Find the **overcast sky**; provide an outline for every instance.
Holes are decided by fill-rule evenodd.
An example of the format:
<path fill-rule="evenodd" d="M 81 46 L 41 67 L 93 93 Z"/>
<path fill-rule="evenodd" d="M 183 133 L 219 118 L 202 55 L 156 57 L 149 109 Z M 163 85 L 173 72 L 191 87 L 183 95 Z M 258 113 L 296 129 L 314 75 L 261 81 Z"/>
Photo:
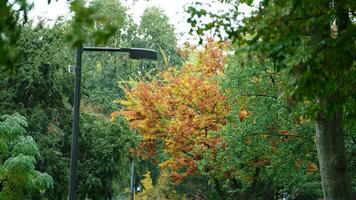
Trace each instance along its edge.
<path fill-rule="evenodd" d="M 188 33 L 190 26 L 186 21 L 187 15 L 184 11 L 185 6 L 191 4 L 192 0 L 130 0 L 118 0 L 129 9 L 129 12 L 133 17 L 136 23 L 139 23 L 140 18 L 143 13 L 145 8 L 155 6 L 161 8 L 169 18 L 171 24 L 175 27 L 177 36 L 180 40 L 179 44 L 187 40 L 194 40 Z M 69 16 L 69 5 L 67 0 L 52 0 L 52 3 L 48 5 L 46 0 L 29 0 L 34 2 L 34 8 L 30 13 L 30 17 L 34 19 L 34 18 L 41 17 L 48 19 L 50 24 L 54 20 L 59 16 Z M 212 6 L 213 11 L 223 10 L 227 10 L 229 6 L 219 3 L 214 3 L 214 6 Z M 241 11 L 248 13 L 252 10 L 248 7 L 243 5 L 239 7 Z M 212 1 L 206 0 L 200 0 L 200 2 L 210 2 Z"/>

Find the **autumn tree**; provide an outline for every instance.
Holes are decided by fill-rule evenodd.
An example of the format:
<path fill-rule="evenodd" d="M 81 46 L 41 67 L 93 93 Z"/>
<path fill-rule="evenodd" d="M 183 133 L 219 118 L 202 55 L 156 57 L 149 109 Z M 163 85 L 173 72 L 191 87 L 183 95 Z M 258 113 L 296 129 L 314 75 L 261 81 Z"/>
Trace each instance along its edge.
<path fill-rule="evenodd" d="M 119 101 L 125 107 L 114 115 L 121 114 L 127 119 L 131 127 L 136 130 L 142 137 L 141 143 L 135 152 L 143 157 L 164 160 L 159 166 L 169 168 L 171 177 L 177 183 L 173 190 L 182 192 L 186 197 L 193 198 L 201 195 L 205 198 L 222 199 L 228 199 L 245 198 L 249 199 L 268 198 L 281 198 L 286 193 L 295 198 L 320 198 L 320 186 L 318 168 L 316 161 L 316 152 L 313 147 L 312 132 L 312 125 L 305 115 L 298 112 L 306 107 L 290 107 L 289 102 L 278 96 L 279 89 L 283 87 L 284 75 L 275 71 L 271 61 L 261 64 L 258 56 L 249 55 L 242 50 L 234 52 L 239 56 L 227 56 L 228 50 L 220 50 L 209 41 L 202 53 L 197 50 L 191 51 L 182 51 L 183 55 L 193 55 L 183 67 L 179 69 L 175 68 L 169 69 L 163 72 L 151 82 L 139 82 L 134 84 L 133 88 L 126 87 L 127 100 Z M 206 181 L 210 190 L 214 190 L 215 194 L 199 193 L 209 188 L 199 184 Z M 196 189 L 195 193 L 188 190 L 193 184 Z M 299 114 L 290 115 L 292 111 Z"/>
<path fill-rule="evenodd" d="M 226 117 L 230 109 L 226 102 L 226 98 L 220 91 L 216 81 L 216 77 L 222 74 L 226 61 L 223 55 L 225 44 L 216 44 L 210 39 L 202 51 L 195 51 L 196 55 L 194 58 L 180 69 L 175 68 L 171 68 L 161 73 L 156 79 L 151 82 L 140 82 L 133 88 L 126 88 L 126 96 L 127 100 L 121 100 L 118 102 L 125 106 L 121 111 L 114 113 L 114 116 L 118 114 L 124 116 L 129 123 L 130 127 L 136 130 L 143 136 L 140 145 L 137 149 L 137 153 L 141 156 L 147 158 L 151 158 L 156 155 L 158 147 L 162 146 L 164 154 L 169 157 L 160 166 L 170 168 L 173 180 L 180 182 L 184 177 L 197 173 L 197 168 L 196 161 L 202 158 L 201 149 L 209 149 L 213 151 L 222 143 L 221 139 L 211 135 L 211 132 L 219 130 L 226 122 Z"/>

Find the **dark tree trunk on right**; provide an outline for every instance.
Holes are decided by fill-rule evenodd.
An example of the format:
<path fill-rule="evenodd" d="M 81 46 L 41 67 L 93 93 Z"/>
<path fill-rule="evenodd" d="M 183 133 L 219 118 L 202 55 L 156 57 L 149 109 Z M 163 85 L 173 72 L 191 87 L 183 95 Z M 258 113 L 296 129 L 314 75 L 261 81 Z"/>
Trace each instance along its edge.
<path fill-rule="evenodd" d="M 342 116 L 341 112 L 335 112 L 328 114 L 321 112 L 319 112 L 317 116 L 316 123 L 316 140 L 322 183 L 324 196 L 325 200 L 351 200 L 351 189 L 350 182 L 348 178 L 346 160 L 344 146 L 344 135 L 342 127 Z M 332 105 L 335 98 L 321 100 L 319 103 L 321 107 L 325 110 L 330 109 L 330 105 Z"/>

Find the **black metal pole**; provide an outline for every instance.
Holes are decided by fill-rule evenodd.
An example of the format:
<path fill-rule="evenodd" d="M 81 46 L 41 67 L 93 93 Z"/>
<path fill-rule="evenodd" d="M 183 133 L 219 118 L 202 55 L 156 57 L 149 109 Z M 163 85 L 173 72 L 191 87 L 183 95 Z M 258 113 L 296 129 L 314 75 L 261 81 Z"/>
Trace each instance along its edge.
<path fill-rule="evenodd" d="M 71 157 L 70 164 L 70 172 L 69 195 L 69 200 L 76 200 L 77 198 L 76 194 L 77 186 L 77 176 L 78 144 L 79 126 L 80 104 L 80 91 L 81 75 L 82 59 L 82 55 L 84 51 L 97 51 L 102 52 L 100 51 L 111 52 L 124 52 L 129 53 L 129 58 L 134 59 L 144 59 L 157 60 L 157 52 L 153 50 L 141 48 L 121 48 L 99 47 L 81 47 L 83 46 L 77 48 L 76 60 L 75 75 L 74 105 L 72 131 Z M 133 180 L 134 167 L 134 163 L 132 160 L 132 172 L 131 177 L 132 183 L 131 187 L 132 191 L 132 200 L 134 193 L 133 189 L 134 185 Z"/>
<path fill-rule="evenodd" d="M 130 196 L 131 198 L 129 199 L 134 200 L 135 187 L 134 184 L 134 161 L 132 156 L 131 158 L 131 168 L 130 183 L 130 192 L 131 192 Z"/>
<path fill-rule="evenodd" d="M 69 195 L 69 200 L 76 200 L 77 178 L 77 165 L 78 144 L 79 126 L 80 104 L 80 97 L 81 71 L 82 59 L 83 47 L 78 47 L 77 50 L 76 57 L 75 78 L 74 99 L 74 111 L 73 115 L 72 132 L 71 154 L 70 167 L 70 174 Z"/>

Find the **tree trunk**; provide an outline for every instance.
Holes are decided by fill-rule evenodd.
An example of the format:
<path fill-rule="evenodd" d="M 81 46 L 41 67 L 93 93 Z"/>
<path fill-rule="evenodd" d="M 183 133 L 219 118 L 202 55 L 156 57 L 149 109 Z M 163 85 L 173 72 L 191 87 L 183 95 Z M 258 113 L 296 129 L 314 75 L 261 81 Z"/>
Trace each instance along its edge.
<path fill-rule="evenodd" d="M 225 199 L 225 195 L 223 191 L 220 186 L 219 181 L 215 178 L 214 177 L 215 188 L 220 198 L 221 199 Z"/>
<path fill-rule="evenodd" d="M 325 112 L 320 111 L 317 116 L 316 123 L 316 142 L 318 154 L 320 170 L 321 174 L 322 186 L 325 200 L 351 200 L 351 187 L 350 182 L 348 178 L 346 160 L 344 146 L 344 136 L 342 126 L 342 116 L 341 112 L 335 112 L 331 111 L 331 114 L 325 114 Z M 331 105 L 335 104 L 332 99 L 330 99 L 319 102 L 321 106 L 323 111 L 330 109 Z"/>

